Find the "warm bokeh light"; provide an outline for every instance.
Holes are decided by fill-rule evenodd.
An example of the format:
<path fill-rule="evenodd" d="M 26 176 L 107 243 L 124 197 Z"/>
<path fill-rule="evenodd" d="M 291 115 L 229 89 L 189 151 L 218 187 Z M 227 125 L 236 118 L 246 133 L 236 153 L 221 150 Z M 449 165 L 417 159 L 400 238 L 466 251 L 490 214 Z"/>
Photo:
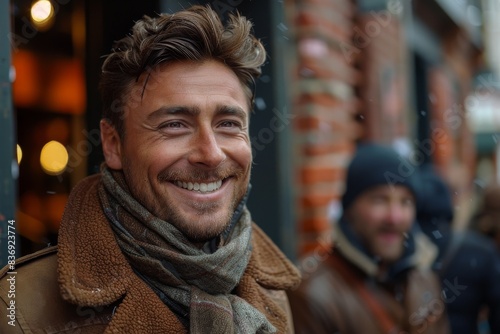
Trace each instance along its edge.
<path fill-rule="evenodd" d="M 22 150 L 20 146 L 18 145 L 20 144 L 15 145 L 17 146 L 17 161 L 19 165 L 22 159 Z"/>
<path fill-rule="evenodd" d="M 51 58 L 39 57 L 33 52 L 20 49 L 13 54 L 13 61 L 16 71 L 16 80 L 13 84 L 13 97 L 15 105 L 24 108 L 45 109 L 60 113 L 81 115 L 85 112 L 86 104 L 86 95 L 84 66 L 81 60 L 74 58 L 67 58 L 53 57 Z"/>
<path fill-rule="evenodd" d="M 52 17 L 54 13 L 53 7 L 49 0 L 39 0 L 34 3 L 31 8 L 31 15 L 33 22 L 37 23 L 38 24 L 43 24 L 49 21 Z"/>
<path fill-rule="evenodd" d="M 60 143 L 56 141 L 51 141 L 44 145 L 42 149 L 40 157 L 40 161 L 42 168 L 47 174 L 52 175 L 58 175 L 62 173 L 66 167 L 68 160 L 68 153 L 65 147 Z"/>

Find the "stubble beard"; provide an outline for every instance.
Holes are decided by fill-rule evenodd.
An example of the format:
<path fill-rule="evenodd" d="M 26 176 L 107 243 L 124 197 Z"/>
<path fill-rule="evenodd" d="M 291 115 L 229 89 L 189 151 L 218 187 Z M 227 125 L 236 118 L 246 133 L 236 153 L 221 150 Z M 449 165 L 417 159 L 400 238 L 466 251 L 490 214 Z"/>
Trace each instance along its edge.
<path fill-rule="evenodd" d="M 404 244 L 405 240 L 404 235 L 401 231 L 397 233 L 401 233 L 401 239 L 394 243 L 389 245 L 378 242 L 376 246 L 377 250 L 377 255 L 381 260 L 383 262 L 388 264 L 392 264 L 398 261 L 402 256 L 404 252 Z"/>
<path fill-rule="evenodd" d="M 220 208 L 220 203 L 199 203 L 195 202 L 191 203 L 199 220 L 190 220 L 184 215 L 173 202 L 173 199 L 166 199 L 162 206 L 155 205 L 153 199 L 150 204 L 143 195 L 139 185 L 131 181 L 141 179 L 133 175 L 133 171 L 126 167 L 123 170 L 128 185 L 134 198 L 138 201 L 154 215 L 175 227 L 187 237 L 192 243 L 200 243 L 208 241 L 221 234 L 229 225 L 236 208 L 247 192 L 249 176 L 243 186 L 238 189 L 237 186 L 245 176 L 244 171 L 239 168 L 230 168 L 211 171 L 196 170 L 188 171 L 176 171 L 167 169 L 161 172 L 158 176 L 158 182 L 170 182 L 174 180 L 199 179 L 199 180 L 234 178 L 235 182 L 233 191 L 234 195 L 227 208 Z M 222 213 L 216 215 L 214 212 L 222 210 Z M 143 182 L 148 182 L 147 177 Z"/>

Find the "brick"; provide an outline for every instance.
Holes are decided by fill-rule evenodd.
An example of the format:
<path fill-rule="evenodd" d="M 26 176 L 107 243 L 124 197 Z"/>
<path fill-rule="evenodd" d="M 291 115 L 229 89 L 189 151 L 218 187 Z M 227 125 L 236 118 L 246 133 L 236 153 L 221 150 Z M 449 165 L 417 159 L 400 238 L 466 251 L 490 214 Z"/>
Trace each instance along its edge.
<path fill-rule="evenodd" d="M 342 179 L 345 175 L 344 170 L 339 168 L 326 168 L 316 167 L 310 166 L 312 167 L 305 167 L 301 168 L 300 173 L 300 181 L 307 184 L 321 182 L 325 182 L 336 181 Z"/>
<path fill-rule="evenodd" d="M 331 96 L 333 98 L 338 99 L 342 101 L 346 101 L 350 99 L 354 96 L 354 91 L 352 87 L 344 82 L 335 79 L 325 80 L 307 79 L 303 78 L 298 81 L 298 89 L 304 94 L 314 94 Z"/>
<path fill-rule="evenodd" d="M 325 182 L 310 184 L 300 184 L 299 182 L 300 187 L 298 187 L 300 191 L 304 196 L 317 195 L 325 195 L 333 196 L 332 201 L 325 204 L 325 208 L 326 207 L 335 201 L 338 201 L 342 194 L 344 190 L 345 184 L 345 180 L 340 180 L 336 181 L 330 182 Z M 302 214 L 303 216 L 309 213 L 308 208 L 303 208 Z M 313 208 L 316 210 L 321 207 L 317 206 Z"/>
<path fill-rule="evenodd" d="M 296 18 L 296 22 L 300 30 L 309 27 L 313 27 L 317 30 L 320 30 L 324 36 L 333 41 L 339 41 L 348 42 L 352 33 L 351 24 L 341 24 L 343 22 L 333 21 L 327 17 L 319 11 L 315 11 L 310 8 L 300 12 Z"/>
<path fill-rule="evenodd" d="M 354 152 L 354 144 L 348 141 L 344 142 L 336 141 L 337 142 L 330 143 L 311 145 L 305 145 L 301 148 L 304 155 L 322 155 L 334 153 L 350 152 Z"/>
<path fill-rule="evenodd" d="M 304 38 L 318 39 L 327 45 L 327 52 L 319 56 L 298 51 L 296 67 L 292 72 L 294 81 L 293 100 L 295 117 L 292 129 L 292 143 L 295 155 L 294 176 L 296 183 L 296 210 L 301 253 L 324 247 L 321 238 L 326 235 L 331 235 L 332 223 L 329 218 L 332 203 L 338 202 L 344 187 L 345 168 L 351 159 L 356 140 L 362 132 L 360 126 L 355 117 L 362 106 L 356 94 L 355 87 L 367 78 L 355 66 L 359 50 L 352 55 L 347 53 L 345 48 L 351 43 L 353 34 L 355 6 L 352 0 L 307 0 L 295 2 L 294 29 L 298 43 Z"/>
<path fill-rule="evenodd" d="M 310 104 L 308 103 L 320 105 L 324 107 L 335 108 L 342 106 L 342 101 L 331 96 L 332 95 L 326 94 L 320 94 L 302 93 L 297 99 L 296 103 L 299 105 L 304 104 Z"/>
<path fill-rule="evenodd" d="M 310 219 L 306 219 L 302 220 L 300 225 L 299 228 L 299 232 L 303 233 L 304 232 L 321 232 L 331 230 L 331 224 L 326 217 L 322 217 L 320 218 Z"/>
<path fill-rule="evenodd" d="M 351 156 L 350 152 L 333 152 L 333 153 L 315 156 L 310 156 L 304 157 L 303 161 L 304 165 L 309 166 L 315 166 L 319 168 L 322 167 L 346 167 L 351 160 Z"/>
<path fill-rule="evenodd" d="M 347 61 L 344 56 L 340 51 L 332 51 L 328 57 L 317 59 L 302 57 L 298 75 L 301 75 L 301 71 L 305 68 L 309 70 L 314 78 L 327 80 L 333 78 L 347 83 L 353 85 L 360 79 L 360 75 L 357 70 L 345 64 Z"/>
<path fill-rule="evenodd" d="M 326 142 L 331 141 L 347 139 L 354 140 L 359 137 L 359 126 L 355 122 L 345 123 L 335 123 L 321 122 L 319 127 L 314 129 L 310 129 L 302 127 L 294 123 L 294 127 L 297 135 L 303 133 L 307 134 L 305 144 L 311 145 L 312 144 L 317 144 Z"/>
<path fill-rule="evenodd" d="M 311 207 L 322 206 L 326 205 L 331 201 L 336 198 L 335 194 L 311 194 L 306 196 L 302 196 L 300 200 L 300 204 L 304 206 L 306 208 Z"/>
<path fill-rule="evenodd" d="M 301 216 L 303 220 L 311 219 L 322 218 L 328 217 L 329 207 L 331 203 L 327 205 L 307 208 L 303 208 L 301 212 Z M 332 200 L 336 202 L 337 199 Z"/>
<path fill-rule="evenodd" d="M 320 123 L 321 122 L 318 118 L 306 116 L 299 116 L 294 119 L 294 128 L 300 131 L 301 130 L 319 129 Z"/>
<path fill-rule="evenodd" d="M 337 108 L 328 108 L 320 105 L 307 103 L 296 105 L 294 110 L 296 115 L 310 116 L 319 118 L 326 121 L 332 121 L 344 123 L 352 123 L 354 119 L 353 117 L 359 105 L 357 99 L 353 99 L 349 101 L 341 102 Z"/>
<path fill-rule="evenodd" d="M 320 118 L 311 116 L 297 116 L 294 120 L 293 124 L 296 130 L 300 131 L 309 130 L 314 130 L 339 132 L 348 132 L 352 131 L 352 122 L 345 122 L 324 120 Z"/>
<path fill-rule="evenodd" d="M 294 142 L 299 145 L 304 145 L 308 146 L 315 145 L 323 145 L 338 141 L 343 141 L 348 140 L 353 142 L 359 137 L 360 131 L 360 125 L 353 122 L 352 124 L 349 124 L 350 130 L 342 132 L 322 131 L 319 130 L 315 131 L 306 131 L 302 132 L 296 131 L 294 138 Z"/>

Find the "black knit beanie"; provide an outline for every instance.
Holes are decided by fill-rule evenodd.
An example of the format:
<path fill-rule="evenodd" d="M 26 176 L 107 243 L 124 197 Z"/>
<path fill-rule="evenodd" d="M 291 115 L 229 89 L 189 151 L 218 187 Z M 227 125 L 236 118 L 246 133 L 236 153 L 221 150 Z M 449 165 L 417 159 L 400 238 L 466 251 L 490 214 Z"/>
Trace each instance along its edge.
<path fill-rule="evenodd" d="M 419 191 L 417 203 L 417 219 L 421 225 L 425 224 L 437 219 L 444 222 L 451 223 L 454 216 L 454 211 L 450 189 L 441 177 L 437 173 L 432 166 L 423 166 L 419 172 Z"/>
<path fill-rule="evenodd" d="M 408 187 L 415 197 L 418 193 L 416 187 L 417 167 L 398 154 L 392 147 L 378 144 L 361 144 L 358 148 L 348 168 L 345 188 L 345 192 L 342 198 L 342 204 L 344 212 L 352 203 L 358 195 L 372 187 L 382 185 L 390 185 L 394 186 L 401 185 Z"/>

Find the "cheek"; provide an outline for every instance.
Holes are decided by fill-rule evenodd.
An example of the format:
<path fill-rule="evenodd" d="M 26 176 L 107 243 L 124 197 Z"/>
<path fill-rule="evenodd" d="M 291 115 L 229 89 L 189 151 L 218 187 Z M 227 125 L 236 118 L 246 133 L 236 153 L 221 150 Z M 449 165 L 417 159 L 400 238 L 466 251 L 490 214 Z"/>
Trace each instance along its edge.
<path fill-rule="evenodd" d="M 242 144 L 234 146 L 235 147 L 231 149 L 231 155 L 233 160 L 237 162 L 238 164 L 239 165 L 246 168 L 250 168 L 250 167 L 252 163 L 252 154 L 250 145 L 247 143 L 242 143 Z"/>
<path fill-rule="evenodd" d="M 405 211 L 405 220 L 408 226 L 411 226 L 413 223 L 415 219 L 415 214 L 416 216 L 415 210 L 412 208 Z"/>
<path fill-rule="evenodd" d="M 130 147 L 125 151 L 126 155 L 125 159 L 128 169 L 145 176 L 146 174 L 155 178 L 164 169 L 171 164 L 172 158 L 172 154 L 166 154 L 171 151 L 156 145 L 144 145 L 140 147 L 136 146 Z"/>
<path fill-rule="evenodd" d="M 370 207 L 365 209 L 364 212 L 363 217 L 369 227 L 375 227 L 380 224 L 384 220 L 387 213 L 387 211 L 384 207 L 380 206 L 372 206 Z"/>

